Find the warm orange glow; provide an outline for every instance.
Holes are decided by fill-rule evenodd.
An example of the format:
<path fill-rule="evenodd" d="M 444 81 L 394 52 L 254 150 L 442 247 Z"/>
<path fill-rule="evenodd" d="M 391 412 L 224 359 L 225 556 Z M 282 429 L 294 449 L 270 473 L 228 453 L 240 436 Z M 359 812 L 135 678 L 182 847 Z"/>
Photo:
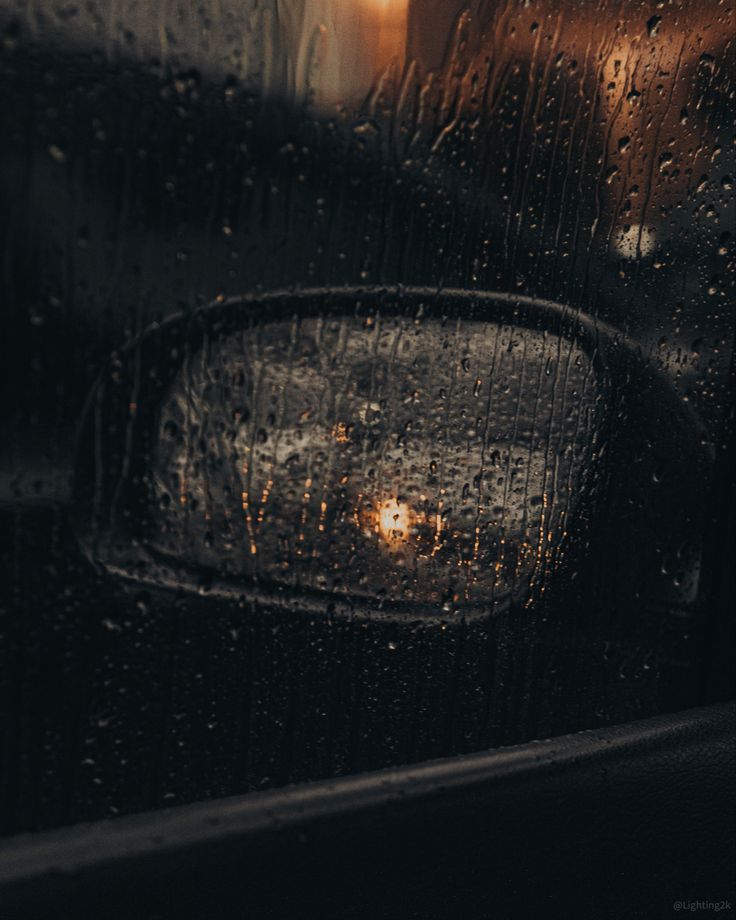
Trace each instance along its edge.
<path fill-rule="evenodd" d="M 375 15 L 375 22 L 366 25 L 375 30 L 373 57 L 373 67 L 375 72 L 379 73 L 383 70 L 395 59 L 402 63 L 405 55 L 407 32 L 408 0 L 360 0 L 360 4 L 368 15 Z"/>
<path fill-rule="evenodd" d="M 321 57 L 312 75 L 313 102 L 319 107 L 341 105 L 351 107 L 365 98 L 379 77 L 395 62 L 400 72 L 405 63 L 408 25 L 408 0 L 321 0 L 313 8 L 323 37 Z"/>
<path fill-rule="evenodd" d="M 350 440 L 348 433 L 346 422 L 337 422 L 333 429 L 333 436 L 338 443 L 348 443 Z"/>
<path fill-rule="evenodd" d="M 414 514 L 406 503 L 400 502 L 393 497 L 379 504 L 377 512 L 376 530 L 387 543 L 404 542 L 409 539 L 409 532 L 414 520 Z"/>
<path fill-rule="evenodd" d="M 710 170 L 709 161 L 719 156 L 721 145 L 703 105 L 705 85 L 712 86 L 707 92 L 725 92 L 727 58 L 734 35 L 734 6 L 719 0 L 651 4 L 589 3 L 538 0 L 516 4 L 472 4 L 487 11 L 474 13 L 467 29 L 467 49 L 478 43 L 473 63 L 458 53 L 458 64 L 446 56 L 459 5 L 434 2 L 432 15 L 413 17 L 407 41 L 411 59 L 415 59 L 422 75 L 434 70 L 448 99 L 459 99 L 458 107 L 474 111 L 480 92 L 475 82 L 490 62 L 489 83 L 494 91 L 499 77 L 510 66 L 529 68 L 530 75 L 544 72 L 546 82 L 559 66 L 570 74 L 567 92 L 590 92 L 580 81 L 598 86 L 597 112 L 606 147 L 600 166 L 599 209 L 618 212 L 611 241 L 621 260 L 653 255 L 659 245 L 656 227 L 662 207 L 670 208 L 689 197 L 692 180 Z M 435 143 L 443 142 L 452 132 L 446 127 Z M 543 100 L 548 93 L 547 86 L 539 85 Z M 538 115 L 529 113 L 530 121 L 536 123 Z"/>

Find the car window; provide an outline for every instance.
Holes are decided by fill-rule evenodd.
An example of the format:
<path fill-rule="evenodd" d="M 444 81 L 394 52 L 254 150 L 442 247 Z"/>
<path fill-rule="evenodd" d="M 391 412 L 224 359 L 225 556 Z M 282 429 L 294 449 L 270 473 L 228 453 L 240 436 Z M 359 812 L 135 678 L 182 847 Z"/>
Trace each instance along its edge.
<path fill-rule="evenodd" d="M 104 0 L 81 4 L 1 1 L 2 387 L 0 443 L 4 786 L 1 830 L 10 833 L 446 756 L 637 719 L 714 700 L 726 612 L 721 585 L 731 471 L 734 259 L 733 10 L 721 2 L 344 0 L 205 0 L 197 5 Z"/>

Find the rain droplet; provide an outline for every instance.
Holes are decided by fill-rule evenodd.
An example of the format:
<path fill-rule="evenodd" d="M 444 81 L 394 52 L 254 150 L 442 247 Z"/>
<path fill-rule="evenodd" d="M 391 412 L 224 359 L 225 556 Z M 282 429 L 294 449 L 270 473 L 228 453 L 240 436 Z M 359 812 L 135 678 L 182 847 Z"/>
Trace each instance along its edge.
<path fill-rule="evenodd" d="M 650 38 L 652 38 L 656 36 L 659 30 L 659 26 L 662 20 L 660 16 L 653 15 L 647 22 L 647 31 Z"/>

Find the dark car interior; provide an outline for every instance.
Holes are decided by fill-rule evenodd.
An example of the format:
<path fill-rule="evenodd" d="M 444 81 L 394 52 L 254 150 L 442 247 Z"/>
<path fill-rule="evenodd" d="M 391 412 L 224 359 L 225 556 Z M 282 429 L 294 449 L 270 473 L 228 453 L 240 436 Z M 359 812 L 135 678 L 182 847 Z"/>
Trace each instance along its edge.
<path fill-rule="evenodd" d="M 351 918 L 670 917 L 679 913 L 736 914 L 735 446 L 734 441 L 736 14 L 728 0 L 160 0 L 0 0 L 0 376 L 0 918 Z"/>

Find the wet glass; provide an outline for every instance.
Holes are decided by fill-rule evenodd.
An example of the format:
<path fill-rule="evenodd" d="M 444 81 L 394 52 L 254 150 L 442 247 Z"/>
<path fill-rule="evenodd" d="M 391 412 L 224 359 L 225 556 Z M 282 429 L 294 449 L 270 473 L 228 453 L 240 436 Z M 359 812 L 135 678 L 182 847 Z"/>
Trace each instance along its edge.
<path fill-rule="evenodd" d="M 712 701 L 725 611 L 721 590 L 732 412 L 734 11 L 717 0 L 652 4 L 547 0 L 457 3 L 444 0 L 215 0 L 197 5 L 101 0 L 84 5 L 1 0 L 3 404 L 1 443 L 3 727 L 7 764 L 1 827 L 12 832 L 463 752 L 634 719 Z"/>
<path fill-rule="evenodd" d="M 366 317 L 272 323 L 215 341 L 184 364 L 161 404 L 157 449 L 152 459 L 151 550 L 195 567 L 206 566 L 238 580 L 424 604 L 427 613 L 467 606 L 485 612 L 513 592 L 521 600 L 555 557 L 593 451 L 596 386 L 590 361 L 576 344 L 496 324 Z"/>

